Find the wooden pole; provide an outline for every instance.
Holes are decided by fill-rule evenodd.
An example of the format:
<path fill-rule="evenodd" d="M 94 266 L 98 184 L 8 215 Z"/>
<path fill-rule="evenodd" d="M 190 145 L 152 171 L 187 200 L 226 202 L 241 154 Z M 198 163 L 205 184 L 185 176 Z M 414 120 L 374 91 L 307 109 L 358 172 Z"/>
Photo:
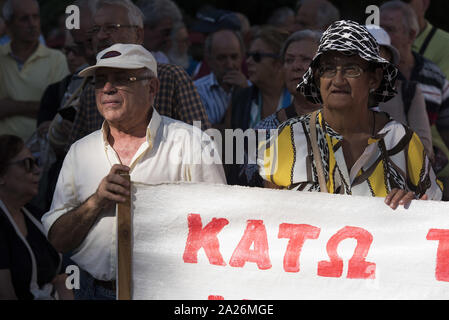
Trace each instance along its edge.
<path fill-rule="evenodd" d="M 118 300 L 131 300 L 132 274 L 132 235 L 131 206 L 130 195 L 125 203 L 121 203 L 117 204 L 117 231 L 118 253 L 118 277 L 117 281 L 118 287 Z M 120 174 L 129 181 L 131 180 L 129 174 Z"/>

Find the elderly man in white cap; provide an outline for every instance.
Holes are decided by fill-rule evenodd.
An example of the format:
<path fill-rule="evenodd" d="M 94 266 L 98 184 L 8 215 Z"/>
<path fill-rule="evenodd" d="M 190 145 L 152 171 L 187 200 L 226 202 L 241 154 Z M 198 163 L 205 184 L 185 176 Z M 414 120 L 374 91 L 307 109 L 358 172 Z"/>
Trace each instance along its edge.
<path fill-rule="evenodd" d="M 70 257 L 82 268 L 81 289 L 75 291 L 75 297 L 81 299 L 115 299 L 116 260 L 115 204 L 125 201 L 125 197 L 129 194 L 129 182 L 119 174 L 128 172 L 133 182 L 154 183 L 181 181 L 218 183 L 226 183 L 223 169 L 213 142 L 199 129 L 184 123 L 159 115 L 153 107 L 153 103 L 158 91 L 157 64 L 152 54 L 140 45 L 128 44 L 115 44 L 97 54 L 97 64 L 81 71 L 80 76 L 94 76 L 96 102 L 99 111 L 105 119 L 101 129 L 90 134 L 72 145 L 64 161 L 56 187 L 50 211 L 43 216 L 42 221 L 45 227 L 50 241 L 58 251 L 75 253 Z M 202 162 L 195 157 L 199 154 L 203 155 Z M 212 154 L 214 159 L 203 159 Z"/>

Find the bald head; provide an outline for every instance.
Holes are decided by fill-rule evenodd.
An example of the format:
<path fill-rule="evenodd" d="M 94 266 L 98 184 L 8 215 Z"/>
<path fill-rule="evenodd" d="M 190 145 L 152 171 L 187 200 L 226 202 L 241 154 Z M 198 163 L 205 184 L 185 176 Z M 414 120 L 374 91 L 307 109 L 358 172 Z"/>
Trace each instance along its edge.
<path fill-rule="evenodd" d="M 223 77 L 228 71 L 235 70 L 241 71 L 242 60 L 243 62 L 244 50 L 243 43 L 240 36 L 236 32 L 229 30 L 220 30 L 208 36 L 205 43 L 206 57 L 208 63 L 220 84 Z"/>
<path fill-rule="evenodd" d="M 212 54 L 213 49 L 219 49 L 220 47 L 228 45 L 236 47 L 241 51 L 243 51 L 243 47 L 241 46 L 240 37 L 237 33 L 231 30 L 220 30 L 211 34 L 206 41 L 205 45 L 207 53 Z"/>

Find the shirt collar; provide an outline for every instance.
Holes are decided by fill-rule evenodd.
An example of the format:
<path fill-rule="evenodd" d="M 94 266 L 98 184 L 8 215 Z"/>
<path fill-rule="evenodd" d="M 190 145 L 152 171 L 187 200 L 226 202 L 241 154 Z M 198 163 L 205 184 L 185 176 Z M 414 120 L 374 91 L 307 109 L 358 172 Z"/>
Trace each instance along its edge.
<path fill-rule="evenodd" d="M 343 136 L 342 136 L 338 133 L 331 127 L 327 123 L 322 116 L 322 110 L 320 110 L 319 115 L 319 123 L 321 128 L 323 129 L 324 133 L 328 134 L 329 136 L 338 140 L 343 140 Z M 390 130 L 389 131 L 389 126 L 391 125 L 393 120 L 390 115 L 386 114 L 387 115 L 389 119 L 386 125 L 373 136 L 368 139 L 368 144 L 374 143 L 377 142 L 382 139 L 387 135 Z"/>
<path fill-rule="evenodd" d="M 331 137 L 336 139 L 340 141 L 343 140 L 343 136 L 342 136 L 338 133 L 332 128 L 331 128 L 325 120 L 322 113 L 322 110 L 319 111 L 319 116 L 318 118 L 320 126 L 325 134 L 327 134 Z"/>
<path fill-rule="evenodd" d="M 146 137 L 146 141 L 148 144 L 150 150 L 154 144 L 157 134 L 157 132 L 161 124 L 162 120 L 161 116 L 159 114 L 153 106 L 152 116 L 150 121 L 147 127 Z M 110 131 L 107 121 L 104 121 L 101 128 L 102 135 L 104 146 L 106 147 L 110 145 L 107 138 L 108 137 L 109 129 Z"/>
<path fill-rule="evenodd" d="M 32 59 L 45 57 L 49 55 L 49 50 L 46 46 L 39 42 L 39 43 L 37 48 L 29 58 L 25 62 L 31 61 Z M 8 55 L 14 58 L 15 59 L 14 53 L 12 51 L 11 45 L 11 41 L 4 45 L 3 44 L 4 49 L 2 51 L 4 55 Z"/>
<path fill-rule="evenodd" d="M 80 72 L 86 68 L 89 67 L 89 64 L 85 63 L 87 64 L 83 64 L 82 66 L 78 67 L 74 73 L 74 74 L 78 75 L 79 73 Z"/>
<path fill-rule="evenodd" d="M 220 86 L 216 77 L 214 73 L 212 72 L 211 71 L 209 78 L 209 86 L 211 89 L 214 88 L 220 87 Z"/>

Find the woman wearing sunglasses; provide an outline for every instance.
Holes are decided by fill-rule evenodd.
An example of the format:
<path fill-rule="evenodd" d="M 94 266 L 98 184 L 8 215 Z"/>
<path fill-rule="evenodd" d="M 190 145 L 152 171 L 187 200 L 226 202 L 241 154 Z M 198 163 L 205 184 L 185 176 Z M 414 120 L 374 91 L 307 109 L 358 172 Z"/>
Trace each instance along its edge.
<path fill-rule="evenodd" d="M 290 35 L 283 45 L 281 52 L 281 58 L 283 62 L 284 76 L 286 86 L 288 90 L 293 97 L 293 101 L 289 106 L 278 111 L 272 114 L 255 125 L 254 129 L 258 130 L 262 129 L 266 130 L 266 135 L 268 140 L 270 133 L 270 129 L 275 129 L 283 122 L 291 118 L 296 117 L 311 112 L 320 108 L 320 104 L 314 104 L 310 102 L 301 94 L 296 89 L 298 83 L 305 73 L 317 50 L 319 42 L 323 32 L 308 30 L 301 30 Z M 258 173 L 258 168 L 257 164 L 244 164 L 241 169 L 240 175 L 244 180 L 246 177 L 246 183 L 241 183 L 250 186 L 262 186 L 263 182 Z"/>
<path fill-rule="evenodd" d="M 47 240 L 40 223 L 24 206 L 38 193 L 39 177 L 41 170 L 29 150 L 19 137 L 10 135 L 0 135 L 0 273 L 0 299 L 17 299 L 21 300 L 42 299 L 54 299 L 54 288 L 64 288 L 63 277 L 56 276 L 61 262 L 60 256 Z"/>
<path fill-rule="evenodd" d="M 283 43 L 288 38 L 288 33 L 282 30 L 269 26 L 264 26 L 255 34 L 249 48 L 247 61 L 249 81 L 253 84 L 249 87 L 235 90 L 232 95 L 230 105 L 226 117 L 226 127 L 234 129 L 239 128 L 243 130 L 254 127 L 259 121 L 277 111 L 290 105 L 291 101 L 291 96 L 286 87 L 285 84 L 280 53 Z"/>
<path fill-rule="evenodd" d="M 413 199 L 424 199 L 441 200 L 442 192 L 441 184 L 437 179 L 421 142 L 417 135 L 407 127 L 389 118 L 387 114 L 370 110 L 369 100 L 378 103 L 388 101 L 396 94 L 395 83 L 398 71 L 396 67 L 379 55 L 379 47 L 376 41 L 366 28 L 352 21 L 337 21 L 328 28 L 321 39 L 317 52 L 298 87 L 299 91 L 311 102 L 322 104 L 322 109 L 303 116 L 291 119 L 281 125 L 278 136 L 273 136 L 269 141 L 264 159 L 259 160 L 259 173 L 267 181 L 270 186 L 302 191 L 316 191 L 340 194 L 385 197 L 385 203 L 395 210 L 398 205 L 406 205 Z"/>

